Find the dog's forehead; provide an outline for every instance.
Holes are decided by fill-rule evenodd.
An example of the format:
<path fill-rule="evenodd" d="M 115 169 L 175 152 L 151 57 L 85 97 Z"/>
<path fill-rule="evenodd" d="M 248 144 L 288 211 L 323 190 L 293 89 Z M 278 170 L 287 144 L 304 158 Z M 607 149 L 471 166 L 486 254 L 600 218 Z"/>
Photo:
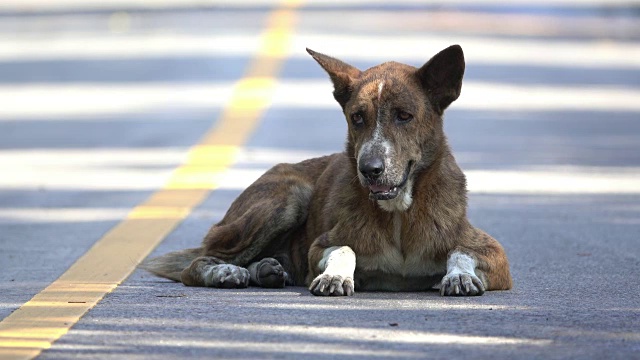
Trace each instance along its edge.
<path fill-rule="evenodd" d="M 361 94 L 374 98 L 380 98 L 383 92 L 388 92 L 401 85 L 404 87 L 410 83 L 417 70 L 416 68 L 405 64 L 394 62 L 385 62 L 385 63 L 375 66 L 364 71 L 360 77 L 359 86 Z"/>
<path fill-rule="evenodd" d="M 387 101 L 392 99 L 399 100 L 398 95 L 402 98 L 417 90 L 419 86 L 416 76 L 417 69 L 411 66 L 395 62 L 387 62 L 363 71 L 355 86 L 356 92 L 354 104 L 360 104 L 372 102 L 378 106 Z"/>
<path fill-rule="evenodd" d="M 405 76 L 409 74 L 413 73 L 417 70 L 415 67 L 408 65 L 392 61 L 390 61 L 375 66 L 368 69 L 363 72 L 363 76 L 372 76 L 381 75 L 385 76 L 390 75 Z"/>

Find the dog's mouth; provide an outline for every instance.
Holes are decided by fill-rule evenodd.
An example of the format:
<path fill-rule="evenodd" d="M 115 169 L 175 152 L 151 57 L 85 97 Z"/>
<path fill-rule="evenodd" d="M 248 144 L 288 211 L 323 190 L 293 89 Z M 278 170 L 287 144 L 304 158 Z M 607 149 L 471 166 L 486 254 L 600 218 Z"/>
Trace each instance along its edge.
<path fill-rule="evenodd" d="M 408 180 L 410 172 L 413 163 L 414 162 L 410 161 L 407 166 L 404 173 L 402 180 L 399 184 L 393 185 L 380 184 L 376 183 L 368 185 L 369 192 L 369 197 L 376 200 L 390 200 L 395 198 L 406 184 Z"/>

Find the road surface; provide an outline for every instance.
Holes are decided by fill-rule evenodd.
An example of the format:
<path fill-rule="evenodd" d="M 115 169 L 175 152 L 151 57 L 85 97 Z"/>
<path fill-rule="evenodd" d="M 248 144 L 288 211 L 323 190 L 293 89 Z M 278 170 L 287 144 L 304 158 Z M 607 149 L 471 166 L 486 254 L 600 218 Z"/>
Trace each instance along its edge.
<path fill-rule="evenodd" d="M 101 3 L 89 0 L 52 2 L 4 1 L 0 7 L 0 265 L 0 358 L 85 359 L 186 358 L 462 358 L 639 358 L 640 350 L 640 50 L 639 3 L 610 1 L 508 2 L 386 2 L 219 2 L 161 0 Z M 468 177 L 470 222 L 497 237 L 507 251 L 515 284 L 513 290 L 469 298 L 442 298 L 436 293 L 361 293 L 349 298 L 314 298 L 305 288 L 221 290 L 189 287 L 156 278 L 134 267 L 146 256 L 195 246 L 243 188 L 272 165 L 339 151 L 344 147 L 346 125 L 324 73 L 305 52 L 305 47 L 336 56 L 363 69 L 389 59 L 420 66 L 432 55 L 455 42 L 465 49 L 467 69 L 461 96 L 446 113 L 445 127 L 456 157 Z"/>

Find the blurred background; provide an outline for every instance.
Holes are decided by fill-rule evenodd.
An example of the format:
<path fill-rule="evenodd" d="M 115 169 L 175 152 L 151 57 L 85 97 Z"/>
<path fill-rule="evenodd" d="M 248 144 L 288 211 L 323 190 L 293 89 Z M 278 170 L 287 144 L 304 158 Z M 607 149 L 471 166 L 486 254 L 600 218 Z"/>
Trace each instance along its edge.
<path fill-rule="evenodd" d="M 238 193 L 271 165 L 339 151 L 343 148 L 346 126 L 327 76 L 307 55 L 305 47 L 329 54 L 364 69 L 384 61 L 393 60 L 419 66 L 450 44 L 461 44 L 468 64 L 461 96 L 446 112 L 445 127 L 456 157 L 469 179 L 471 221 L 499 238 L 510 256 L 517 287 L 504 302 L 526 306 L 535 293 L 568 297 L 565 285 L 571 282 L 576 302 L 586 293 L 592 303 L 628 304 L 627 314 L 605 328 L 638 331 L 628 320 L 638 316 L 637 280 L 629 278 L 640 271 L 640 51 L 640 0 L 516 0 L 385 1 L 331 0 L 286 3 L 295 11 L 295 20 L 269 104 L 242 147 L 240 155 L 217 190 L 160 246 L 156 253 L 197 245 L 206 229 L 221 216 Z M 185 160 L 188 152 L 221 117 L 237 85 L 259 50 L 264 30 L 278 2 L 263 0 L 206 1 L 202 0 L 4 0 L 0 2 L 0 260 L 0 319 L 6 316 L 54 280 L 134 207 L 167 182 L 173 170 Z M 592 284 L 614 281 L 632 289 L 616 298 L 605 288 L 594 290 Z M 150 286 L 148 277 L 136 272 L 126 286 Z M 560 274 L 552 280 L 539 280 L 542 274 Z M 551 301 L 540 306 L 563 307 Z"/>

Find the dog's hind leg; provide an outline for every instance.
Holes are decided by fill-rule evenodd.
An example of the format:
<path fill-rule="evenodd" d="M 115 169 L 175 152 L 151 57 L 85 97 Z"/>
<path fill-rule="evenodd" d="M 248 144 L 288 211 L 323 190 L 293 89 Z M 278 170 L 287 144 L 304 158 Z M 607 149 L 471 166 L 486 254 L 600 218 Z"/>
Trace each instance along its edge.
<path fill-rule="evenodd" d="M 287 284 L 301 284 L 306 276 L 307 266 L 307 249 L 304 241 L 305 235 L 304 225 L 307 219 L 309 205 L 315 182 L 326 167 L 332 157 L 324 157 L 307 160 L 296 164 L 280 164 L 273 167 L 246 189 L 232 204 L 222 220 L 211 228 L 205 237 L 200 248 L 178 251 L 147 261 L 144 268 L 153 273 L 192 286 L 237 287 L 246 287 L 251 277 L 247 269 L 250 265 L 254 272 L 254 284 L 266 287 L 280 287 L 283 282 Z M 266 259 L 275 258 L 276 262 Z"/>
<path fill-rule="evenodd" d="M 204 255 L 215 257 L 228 263 L 249 268 L 253 262 L 255 284 L 262 286 L 278 286 L 288 278 L 284 276 L 285 270 L 294 282 L 302 282 L 306 273 L 306 252 L 302 244 L 305 234 L 303 227 L 306 222 L 310 200 L 313 190 L 314 182 L 326 165 L 327 158 L 311 159 L 298 164 L 280 164 L 271 169 L 242 193 L 233 203 L 222 221 L 211 228 L 203 241 Z M 280 266 L 265 258 L 277 258 Z"/>
<path fill-rule="evenodd" d="M 242 267 L 227 263 L 214 257 L 208 256 L 203 256 L 195 259 L 190 266 L 183 270 L 181 276 L 181 280 L 184 285 L 191 286 L 200 286 L 222 288 L 244 288 L 249 285 L 250 275 L 249 271 Z"/>
<path fill-rule="evenodd" d="M 257 286 L 268 288 L 281 288 L 285 286 L 289 280 L 289 276 L 282 265 L 275 258 L 265 258 L 259 261 L 251 263 L 248 267 L 250 275 L 251 284 Z"/>
<path fill-rule="evenodd" d="M 249 284 L 267 288 L 281 288 L 285 286 L 288 280 L 288 274 L 277 260 L 273 258 L 265 258 L 259 261 L 251 263 L 247 269 L 236 265 L 226 263 L 218 258 L 210 256 L 204 256 L 195 259 L 188 268 L 182 271 L 181 280 L 186 286 L 199 286 L 221 288 L 246 288 Z"/>

